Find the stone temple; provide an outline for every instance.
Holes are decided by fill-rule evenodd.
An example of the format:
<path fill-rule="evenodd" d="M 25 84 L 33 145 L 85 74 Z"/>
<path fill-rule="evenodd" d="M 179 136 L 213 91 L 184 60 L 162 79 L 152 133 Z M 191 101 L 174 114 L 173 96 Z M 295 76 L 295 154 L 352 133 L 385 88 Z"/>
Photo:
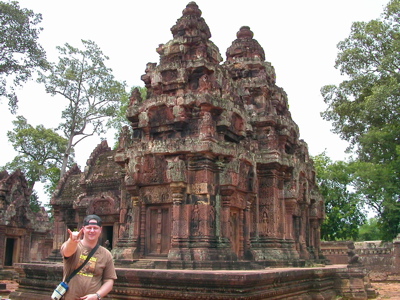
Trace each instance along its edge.
<path fill-rule="evenodd" d="M 51 200 L 54 211 L 54 238 L 52 259 L 57 261 L 61 243 L 67 239 L 67 229 L 80 228 L 84 215 L 94 213 L 102 217 L 104 225 L 102 243 L 111 247 L 118 270 L 118 279 L 111 299 L 263 299 L 307 295 L 311 297 L 295 299 L 327 299 L 346 292 L 364 300 L 363 271 L 345 268 L 294 268 L 323 262 L 320 247 L 320 228 L 324 215 L 324 202 L 317 188 L 313 163 L 308 154 L 307 144 L 299 138 L 299 130 L 288 109 L 288 99 L 283 89 L 277 86 L 274 68 L 266 59 L 264 51 L 248 26 L 241 27 L 223 59 L 217 46 L 210 40 L 211 33 L 196 3 L 190 1 L 172 29 L 172 40 L 158 46 L 159 63 L 148 63 L 142 77 L 148 94 L 144 99 L 137 89 L 132 92 L 127 114 L 130 125 L 121 132 L 118 149 L 112 150 L 104 140 L 92 153 L 83 172 L 76 166 L 66 173 Z M 20 265 L 24 278 L 13 299 L 35 299 L 35 295 L 54 288 L 61 273 L 61 264 L 35 265 Z M 38 286 L 39 281 L 44 285 L 42 291 L 32 292 L 32 286 Z M 267 267 L 288 267 L 276 272 Z"/>
<path fill-rule="evenodd" d="M 226 52 L 226 61 L 222 59 L 218 48 L 210 39 L 211 33 L 196 4 L 191 1 L 183 11 L 183 15 L 171 29 L 173 39 L 157 48 L 160 58 L 159 64 L 149 63 L 142 78 L 147 89 L 147 98 L 143 100 L 137 90 L 132 93 L 127 115 L 132 128 L 123 130 L 117 151 L 111 151 L 104 142 L 93 153 L 84 172 L 69 173 L 60 184 L 59 190 L 52 200 L 56 215 L 56 250 L 66 237 L 67 227 L 76 228 L 86 213 L 95 213 L 105 219 L 107 238 L 111 244 L 116 261 L 135 262 L 139 259 L 164 259 L 168 268 L 231 268 L 239 262 L 254 262 L 253 267 L 271 265 L 300 265 L 307 261 L 320 259 L 320 226 L 323 218 L 324 204 L 316 186 L 314 169 L 305 142 L 299 139 L 299 129 L 290 116 L 286 92 L 275 84 L 276 74 L 270 63 L 265 61 L 265 53 L 248 26 L 241 27 L 236 38 Z"/>

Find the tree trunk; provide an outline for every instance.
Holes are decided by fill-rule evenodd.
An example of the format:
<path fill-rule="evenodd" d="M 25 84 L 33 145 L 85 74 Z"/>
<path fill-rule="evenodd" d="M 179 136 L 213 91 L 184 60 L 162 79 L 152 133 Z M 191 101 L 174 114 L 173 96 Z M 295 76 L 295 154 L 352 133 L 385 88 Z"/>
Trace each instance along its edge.
<path fill-rule="evenodd" d="M 66 171 L 67 166 L 69 157 L 70 155 L 70 151 L 72 147 L 72 143 L 73 139 L 74 136 L 71 135 L 68 142 L 68 145 L 65 152 L 63 157 L 63 161 L 62 166 L 60 170 L 60 180 L 62 179 Z"/>

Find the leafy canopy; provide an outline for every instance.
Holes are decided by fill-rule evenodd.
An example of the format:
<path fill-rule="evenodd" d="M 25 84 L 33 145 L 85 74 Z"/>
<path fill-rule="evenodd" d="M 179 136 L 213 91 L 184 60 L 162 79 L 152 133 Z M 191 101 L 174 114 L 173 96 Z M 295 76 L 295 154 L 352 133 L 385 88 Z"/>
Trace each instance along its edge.
<path fill-rule="evenodd" d="M 323 153 L 313 158 L 317 176 L 317 181 L 319 185 L 321 193 L 325 200 L 325 209 L 326 217 L 321 228 L 321 237 L 325 240 L 355 240 L 358 235 L 358 227 L 364 223 L 365 217 L 362 211 L 362 200 L 359 194 L 351 190 L 352 172 L 350 165 L 342 161 L 333 162 Z"/>
<path fill-rule="evenodd" d="M 333 85 L 324 86 L 321 91 L 328 108 L 322 114 L 324 119 L 332 122 L 334 132 L 350 143 L 349 150 L 353 150 L 356 156 L 356 160 L 352 166 L 355 172 L 354 185 L 358 193 L 363 194 L 366 202 L 374 209 L 378 216 L 378 223 L 385 232 L 384 239 L 393 239 L 399 231 L 400 212 L 397 203 L 400 196 L 400 141 L 399 137 L 400 125 L 400 0 L 392 0 L 387 4 L 381 19 L 353 23 L 350 36 L 338 44 L 339 53 L 335 65 L 347 79 L 337 86 Z"/>
<path fill-rule="evenodd" d="M 57 184 L 59 177 L 60 168 L 62 164 L 62 157 L 61 153 L 65 151 L 68 141 L 51 129 L 48 129 L 41 125 L 34 127 L 28 123 L 24 117 L 20 116 L 13 122 L 14 128 L 12 131 L 8 131 L 7 136 L 13 147 L 19 154 L 10 162 L 6 164 L 3 168 L 11 172 L 20 169 L 24 173 L 30 188 L 34 187 L 35 182 L 39 181 L 43 182 L 47 182 L 47 192 L 50 194 Z"/>
<path fill-rule="evenodd" d="M 68 104 L 61 114 L 63 120 L 60 124 L 58 129 L 62 130 L 68 141 L 67 147 L 64 153 L 63 163 L 60 176 L 62 177 L 65 171 L 70 153 L 75 146 L 82 140 L 92 135 L 105 133 L 107 122 L 119 113 L 121 104 L 120 99 L 125 93 L 125 82 L 120 82 L 115 80 L 111 69 L 106 67 L 105 62 L 109 58 L 103 54 L 99 47 L 92 41 L 82 40 L 84 49 L 79 49 L 72 46 L 67 43 L 64 47 L 57 47 L 60 53 L 58 64 L 51 64 L 51 69 L 47 74 L 41 73 L 38 81 L 44 84 L 47 92 L 53 95 L 61 95 L 63 100 L 67 100 Z"/>
<path fill-rule="evenodd" d="M 32 76 L 32 72 L 37 69 L 47 69 L 47 64 L 45 52 L 37 41 L 39 33 L 43 30 L 37 26 L 42 20 L 41 14 L 36 14 L 31 10 L 20 8 L 18 2 L 11 2 L 7 3 L 0 1 L 0 61 L 0 97 L 8 98 L 10 110 L 15 113 L 18 100 L 16 94 L 15 87 L 20 86 L 28 80 Z"/>
<path fill-rule="evenodd" d="M 369 218 L 359 229 L 359 235 L 358 240 L 361 241 L 368 241 L 381 240 L 381 236 L 380 231 L 378 225 L 378 220 L 375 218 Z"/>

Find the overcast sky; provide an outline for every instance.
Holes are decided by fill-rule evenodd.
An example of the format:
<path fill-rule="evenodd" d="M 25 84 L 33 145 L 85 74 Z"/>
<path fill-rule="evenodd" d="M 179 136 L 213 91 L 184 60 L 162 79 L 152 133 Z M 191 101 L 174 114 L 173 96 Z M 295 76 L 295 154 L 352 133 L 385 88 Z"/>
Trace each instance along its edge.
<path fill-rule="evenodd" d="M 344 79 L 333 66 L 338 52 L 336 47 L 337 43 L 349 36 L 351 24 L 356 21 L 367 21 L 379 18 L 389 0 L 249 0 L 243 1 L 211 0 L 198 0 L 197 3 L 212 34 L 211 40 L 215 43 L 224 59 L 226 50 L 236 38 L 236 34 L 240 27 L 245 25 L 250 27 L 256 39 L 264 49 L 267 61 L 271 62 L 277 74 L 277 85 L 283 88 L 288 95 L 289 105 L 293 120 L 297 123 L 300 129 L 300 138 L 306 141 L 311 155 L 316 155 L 326 150 L 328 155 L 334 160 L 344 160 L 346 144 L 331 132 L 331 124 L 321 119 L 320 114 L 326 107 L 320 92 L 322 86 L 330 84 L 338 84 Z M 173 38 L 170 29 L 182 15 L 182 11 L 190 1 L 180 0 L 150 0 L 144 1 L 122 0 L 107 1 L 99 0 L 72 0 L 66 1 L 46 0 L 21 0 L 19 6 L 31 9 L 36 13 L 41 13 L 43 17 L 41 25 L 44 29 L 40 36 L 39 42 L 44 48 L 50 61 L 56 62 L 58 55 L 57 47 L 68 43 L 75 47 L 81 47 L 81 39 L 92 40 L 97 43 L 105 55 L 111 57 L 106 66 L 111 67 L 117 80 L 126 81 L 129 87 L 145 85 L 140 79 L 148 62 L 159 62 L 159 56 L 155 50 L 159 44 L 167 42 Z M 44 88 L 32 81 L 19 90 L 20 106 L 17 115 L 23 115 L 33 127 L 42 123 L 46 128 L 54 128 L 59 124 L 62 110 L 66 104 L 64 100 L 52 97 L 44 92 Z M 11 121 L 16 118 L 8 111 L 6 100 L 2 99 L 0 106 L 1 111 L 0 124 L 0 166 L 11 160 L 16 154 L 7 140 L 6 134 L 12 127 Z M 94 147 L 100 142 L 100 137 L 94 136 L 75 148 L 78 163 L 82 170 Z M 114 143 L 109 135 L 109 146 Z"/>

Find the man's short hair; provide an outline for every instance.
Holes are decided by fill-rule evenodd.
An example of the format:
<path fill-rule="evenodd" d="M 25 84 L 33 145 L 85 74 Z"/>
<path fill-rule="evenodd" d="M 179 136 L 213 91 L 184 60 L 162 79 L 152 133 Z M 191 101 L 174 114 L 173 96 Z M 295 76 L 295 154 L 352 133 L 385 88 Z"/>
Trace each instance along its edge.
<path fill-rule="evenodd" d="M 91 225 L 96 225 L 101 227 L 102 225 L 102 221 L 100 217 L 96 215 L 92 214 L 93 215 L 89 215 L 84 218 L 83 223 L 84 226 Z"/>

